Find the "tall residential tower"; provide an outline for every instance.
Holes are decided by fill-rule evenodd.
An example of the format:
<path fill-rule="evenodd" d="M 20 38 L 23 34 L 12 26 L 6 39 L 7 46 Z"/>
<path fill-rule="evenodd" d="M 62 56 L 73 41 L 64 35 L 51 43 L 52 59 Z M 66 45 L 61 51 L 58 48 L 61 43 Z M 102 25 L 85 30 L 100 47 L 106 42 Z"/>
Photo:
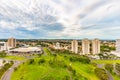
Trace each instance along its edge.
<path fill-rule="evenodd" d="M 89 54 L 90 54 L 90 41 L 88 39 L 84 39 L 83 41 L 82 39 L 82 55 Z"/>
<path fill-rule="evenodd" d="M 11 48 L 15 48 L 16 46 L 16 39 L 14 38 L 9 38 L 7 42 L 8 47 Z"/>
<path fill-rule="evenodd" d="M 92 54 L 96 54 L 100 53 L 100 41 L 98 39 L 94 39 L 93 41 L 92 39 Z"/>
<path fill-rule="evenodd" d="M 77 53 L 78 53 L 78 41 L 77 40 L 73 40 L 71 43 L 71 51 Z"/>
<path fill-rule="evenodd" d="M 120 39 L 117 39 L 116 42 L 116 52 L 118 52 L 119 54 L 120 50 Z"/>

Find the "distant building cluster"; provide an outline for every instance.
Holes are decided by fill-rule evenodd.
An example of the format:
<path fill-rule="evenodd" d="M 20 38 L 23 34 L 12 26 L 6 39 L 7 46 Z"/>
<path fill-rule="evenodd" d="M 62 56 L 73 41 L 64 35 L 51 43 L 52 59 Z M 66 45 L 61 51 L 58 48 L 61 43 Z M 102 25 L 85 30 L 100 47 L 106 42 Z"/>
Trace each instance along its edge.
<path fill-rule="evenodd" d="M 0 42 L 0 51 L 7 51 L 11 49 L 11 48 L 15 48 L 16 46 L 16 39 L 14 38 L 10 38 L 6 41 L 8 42 Z"/>
<path fill-rule="evenodd" d="M 116 42 L 116 52 L 120 53 L 120 39 L 117 39 Z"/>
<path fill-rule="evenodd" d="M 51 47 L 57 49 L 63 49 L 71 51 L 75 53 L 76 54 L 85 55 L 94 54 L 92 55 L 98 54 L 102 52 L 112 51 L 117 54 L 118 53 L 120 53 L 120 39 L 117 39 L 115 43 L 115 41 L 103 40 L 99 41 L 101 40 L 97 39 L 90 40 L 86 38 L 82 40 L 71 40 L 73 41 L 69 40 L 53 40 L 49 41 L 51 40 L 46 41 L 42 40 L 42 41 L 31 40 L 31 41 L 28 40 L 24 41 L 26 40 L 21 41 L 21 40 L 16 41 L 16 39 L 14 38 L 10 38 L 6 41 L 1 41 L 0 44 L 0 52 L 5 51 L 7 51 L 9 53 L 41 53 L 42 51 L 41 46 L 37 46 L 43 44 L 50 46 L 48 47 Z M 114 48 L 114 49 L 113 51 L 113 49 L 110 48 Z M 115 51 L 114 51 L 115 49 L 117 50 Z M 38 44 L 39 43 L 41 44 Z M 106 47 L 108 48 L 105 48 Z"/>
<path fill-rule="evenodd" d="M 70 45 L 72 46 L 66 45 L 68 46 L 61 46 L 59 42 L 58 41 L 55 45 L 54 43 L 54 48 L 57 49 L 66 49 L 71 51 L 77 54 L 79 53 L 81 55 L 92 54 L 96 54 L 100 53 L 100 42 L 101 44 L 100 40 L 96 39 L 95 39 L 91 41 L 87 39 L 83 39 L 82 41 L 81 48 L 83 49 L 79 49 L 80 47 L 79 46 L 79 42 L 76 40 L 72 40 Z M 92 44 L 92 45 L 91 46 L 91 44 Z"/>
<path fill-rule="evenodd" d="M 80 54 L 82 55 L 91 54 L 89 53 L 96 54 L 100 53 L 100 40 L 96 39 L 92 40 L 92 46 L 90 46 L 90 40 L 86 39 L 82 40 L 82 50 Z M 77 40 L 73 40 L 71 44 L 71 48 L 72 46 L 71 51 L 73 51 L 75 53 L 79 53 L 78 48 L 78 41 Z M 93 51 L 90 50 L 91 48 L 92 50 Z"/>
<path fill-rule="evenodd" d="M 10 54 L 24 54 L 28 53 L 26 54 L 30 53 L 35 54 L 36 53 L 41 54 L 42 52 L 41 46 L 35 46 L 37 47 L 26 45 L 28 44 L 25 44 L 21 43 L 23 44 L 19 43 L 21 45 L 17 46 L 17 42 L 15 38 L 10 38 L 6 41 L 8 42 L 0 42 L 0 52 L 5 51 Z M 31 42 L 33 43 L 35 42 Z M 56 44 L 58 45 L 60 44 Z M 34 45 L 35 44 L 33 44 L 33 45 Z M 59 47 L 60 46 L 58 46 L 58 47 Z"/>
<path fill-rule="evenodd" d="M 71 43 L 71 51 L 77 53 L 78 53 L 78 41 L 77 40 L 73 40 Z"/>

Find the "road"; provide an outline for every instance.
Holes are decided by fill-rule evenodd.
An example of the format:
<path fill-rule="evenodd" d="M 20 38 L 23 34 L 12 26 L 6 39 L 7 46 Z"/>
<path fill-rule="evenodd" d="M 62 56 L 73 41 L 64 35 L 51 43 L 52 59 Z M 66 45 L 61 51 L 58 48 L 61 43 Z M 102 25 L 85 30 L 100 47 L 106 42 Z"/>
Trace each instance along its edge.
<path fill-rule="evenodd" d="M 109 79 L 107 80 L 114 80 L 114 79 L 111 73 L 105 69 L 105 70 L 109 77 Z M 97 67 L 102 68 L 104 69 L 104 64 L 97 64 Z"/>
<path fill-rule="evenodd" d="M 23 61 L 19 62 L 21 61 L 14 61 L 14 63 L 11 68 L 8 69 L 4 74 L 1 79 L 2 80 L 10 80 L 12 73 L 13 71 L 14 73 L 14 68 L 19 66 L 22 62 Z"/>

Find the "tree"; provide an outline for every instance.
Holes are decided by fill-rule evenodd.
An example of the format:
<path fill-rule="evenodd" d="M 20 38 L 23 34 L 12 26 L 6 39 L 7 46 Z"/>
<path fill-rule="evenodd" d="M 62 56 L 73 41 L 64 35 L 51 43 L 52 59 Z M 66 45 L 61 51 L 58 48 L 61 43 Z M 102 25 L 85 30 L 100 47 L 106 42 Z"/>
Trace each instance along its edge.
<path fill-rule="evenodd" d="M 28 62 L 28 64 L 33 64 L 34 63 L 34 59 L 29 59 Z"/>
<path fill-rule="evenodd" d="M 98 77 L 99 78 L 101 79 L 99 80 L 108 80 L 109 77 L 105 70 L 101 68 L 97 68 L 95 69 L 95 73 Z"/>
<path fill-rule="evenodd" d="M 105 64 L 105 69 L 106 69 L 110 72 L 112 73 L 113 69 L 113 65 L 111 64 Z"/>
<path fill-rule="evenodd" d="M 6 63 L 5 59 L 4 61 L 3 59 L 3 64 Z"/>
<path fill-rule="evenodd" d="M 45 61 L 45 59 L 40 59 L 38 62 L 38 64 L 44 63 Z"/>
<path fill-rule="evenodd" d="M 0 57 L 4 57 L 8 54 L 7 53 L 3 51 L 4 52 L 0 52 Z"/>
<path fill-rule="evenodd" d="M 116 63 L 115 68 L 117 71 L 118 75 L 120 75 L 120 63 Z"/>

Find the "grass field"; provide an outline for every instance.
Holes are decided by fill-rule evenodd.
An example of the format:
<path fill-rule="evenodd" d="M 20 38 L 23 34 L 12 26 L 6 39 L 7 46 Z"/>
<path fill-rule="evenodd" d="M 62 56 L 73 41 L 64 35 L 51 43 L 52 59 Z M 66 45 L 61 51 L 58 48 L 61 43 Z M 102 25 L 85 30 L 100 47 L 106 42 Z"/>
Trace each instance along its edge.
<path fill-rule="evenodd" d="M 111 64 L 120 63 L 120 60 L 93 60 L 92 62 L 99 64 Z M 120 80 L 120 77 L 116 75 L 113 73 L 112 74 L 112 75 L 114 79 L 115 80 Z"/>
<path fill-rule="evenodd" d="M 7 56 L 2 58 L 13 60 L 25 60 L 26 58 L 22 56 Z"/>
<path fill-rule="evenodd" d="M 71 62 L 70 63 L 69 58 L 71 55 L 67 55 L 61 54 L 63 55 L 57 55 L 55 59 L 56 59 L 60 62 L 58 63 L 52 64 L 55 66 L 50 66 L 49 63 L 50 60 L 54 59 L 54 56 L 48 55 L 52 53 L 47 49 L 45 48 L 44 50 L 47 55 L 42 55 L 41 57 L 33 59 L 35 60 L 35 63 L 33 64 L 28 65 L 28 63 L 27 62 L 23 64 L 19 67 L 17 71 L 13 71 L 15 72 L 12 74 L 11 80 L 68 80 L 66 79 L 71 80 L 69 79 L 76 80 L 74 79 L 81 80 L 99 80 L 94 73 L 94 69 L 95 67 L 91 64 L 85 64 L 78 62 Z M 60 66 L 56 66 L 56 64 L 60 64 L 61 65 L 63 63 L 65 63 L 65 65 L 69 65 L 76 71 L 76 75 L 73 75 L 72 72 L 65 68 Z M 45 63 L 39 64 L 38 65 L 38 61 L 41 59 L 45 59 Z"/>
<path fill-rule="evenodd" d="M 92 62 L 98 63 L 101 64 L 105 64 L 110 63 L 108 64 L 120 63 L 120 60 L 93 60 Z"/>
<path fill-rule="evenodd" d="M 42 55 L 39 57 L 34 58 L 34 63 L 32 64 L 28 64 L 28 62 L 23 63 L 25 64 L 20 65 L 18 69 L 17 70 L 13 72 L 11 79 L 12 80 L 71 80 L 69 79 L 74 80 L 99 80 L 95 73 L 94 72 L 94 68 L 95 70 L 96 66 L 90 63 L 91 64 L 85 64 L 77 61 L 73 62 L 70 61 L 70 57 L 74 56 L 70 54 L 61 54 L 52 56 L 50 55 L 52 52 L 48 50 L 50 49 L 44 48 L 45 55 Z M 92 62 L 99 64 L 104 64 L 109 63 L 113 64 L 114 63 L 120 63 L 120 60 L 93 60 Z M 66 67 L 63 67 L 63 65 L 71 66 L 74 71 L 75 69 L 75 73 L 76 73 L 74 76 L 73 72 L 69 71 Z M 112 74 L 114 79 L 117 80 L 119 80 L 119 77 L 114 74 Z M 40 59 L 44 59 L 45 61 L 45 62 L 40 64 L 38 63 Z M 58 62 L 53 62 L 55 63 L 51 65 L 49 64 L 50 60 L 54 60 Z"/>

